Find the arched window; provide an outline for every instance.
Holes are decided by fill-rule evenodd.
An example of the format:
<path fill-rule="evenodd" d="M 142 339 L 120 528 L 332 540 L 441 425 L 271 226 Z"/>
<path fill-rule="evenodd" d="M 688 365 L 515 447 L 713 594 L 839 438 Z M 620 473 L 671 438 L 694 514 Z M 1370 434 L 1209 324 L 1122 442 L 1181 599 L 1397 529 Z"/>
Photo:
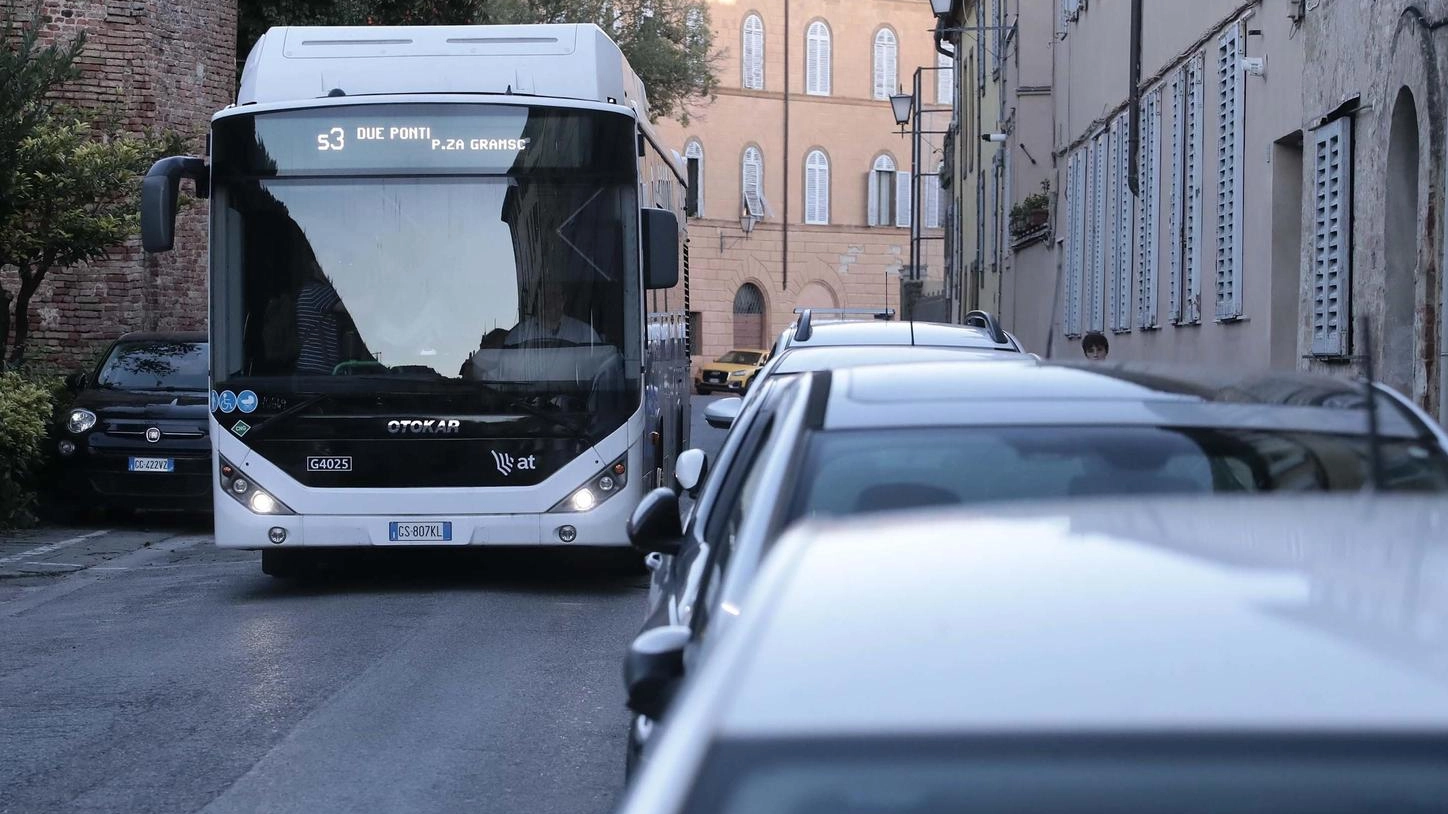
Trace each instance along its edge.
<path fill-rule="evenodd" d="M 751 283 L 746 283 L 737 290 L 733 304 L 733 336 L 735 348 L 751 349 L 761 349 L 766 347 L 764 334 L 765 320 L 765 305 L 763 293 L 757 286 Z"/>
<path fill-rule="evenodd" d="M 823 21 L 816 21 L 807 28 L 806 71 L 806 89 L 808 94 L 828 96 L 831 92 L 831 35 L 828 27 Z"/>
<path fill-rule="evenodd" d="M 751 146 L 745 150 L 742 161 L 742 194 L 745 212 L 756 219 L 763 219 L 765 214 L 762 180 L 763 172 L 762 154 L 758 148 Z"/>
<path fill-rule="evenodd" d="M 750 14 L 745 18 L 743 28 L 742 61 L 742 87 L 746 89 L 763 90 L 765 86 L 764 77 L 764 28 L 762 20 L 758 14 Z"/>
<path fill-rule="evenodd" d="M 705 185 L 704 180 L 705 176 L 704 153 L 701 142 L 696 139 L 690 139 L 686 146 L 684 154 L 686 159 L 695 159 L 698 163 L 698 183 L 696 192 L 697 210 L 699 217 L 704 216 L 705 208 Z"/>
<path fill-rule="evenodd" d="M 805 166 L 805 223 L 822 225 L 829 223 L 830 182 L 828 158 L 822 150 L 813 150 L 807 156 Z"/>
<path fill-rule="evenodd" d="M 953 58 L 937 52 L 937 104 L 950 104 L 953 100 L 955 83 Z"/>
<path fill-rule="evenodd" d="M 889 29 L 882 29 L 875 35 L 874 48 L 874 99 L 885 100 L 897 89 L 898 75 L 898 45 L 896 35 Z"/>
<path fill-rule="evenodd" d="M 875 161 L 868 180 L 868 225 L 873 226 L 894 226 L 896 178 L 896 163 L 890 155 L 880 155 Z"/>

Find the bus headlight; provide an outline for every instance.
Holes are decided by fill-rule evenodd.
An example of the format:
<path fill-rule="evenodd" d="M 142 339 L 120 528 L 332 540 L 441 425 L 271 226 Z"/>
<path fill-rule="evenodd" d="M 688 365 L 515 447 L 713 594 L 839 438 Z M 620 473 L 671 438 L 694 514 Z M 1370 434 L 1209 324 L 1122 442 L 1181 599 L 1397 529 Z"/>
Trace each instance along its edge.
<path fill-rule="evenodd" d="M 296 513 L 252 480 L 241 476 L 237 467 L 222 457 L 220 461 L 219 476 L 223 490 L 235 500 L 256 514 L 271 515 L 291 515 Z"/>
<path fill-rule="evenodd" d="M 69 413 L 66 424 L 67 429 L 74 434 L 82 434 L 93 428 L 97 422 L 97 417 L 91 410 L 76 408 Z"/>
<path fill-rule="evenodd" d="M 619 492 L 627 482 L 627 456 L 625 455 L 594 475 L 562 501 L 550 509 L 550 513 L 569 512 L 587 512 Z"/>

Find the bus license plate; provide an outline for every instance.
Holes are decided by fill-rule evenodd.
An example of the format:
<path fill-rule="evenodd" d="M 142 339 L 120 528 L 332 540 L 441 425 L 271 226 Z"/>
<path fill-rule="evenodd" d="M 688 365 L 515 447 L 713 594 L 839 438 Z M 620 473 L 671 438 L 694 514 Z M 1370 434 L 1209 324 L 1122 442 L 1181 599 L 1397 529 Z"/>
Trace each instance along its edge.
<path fill-rule="evenodd" d="M 158 472 L 167 473 L 174 472 L 174 459 L 170 458 L 132 457 L 129 460 L 129 472 Z"/>
<path fill-rule="evenodd" d="M 445 521 L 436 522 L 390 522 L 389 538 L 391 542 L 452 542 L 452 523 Z"/>

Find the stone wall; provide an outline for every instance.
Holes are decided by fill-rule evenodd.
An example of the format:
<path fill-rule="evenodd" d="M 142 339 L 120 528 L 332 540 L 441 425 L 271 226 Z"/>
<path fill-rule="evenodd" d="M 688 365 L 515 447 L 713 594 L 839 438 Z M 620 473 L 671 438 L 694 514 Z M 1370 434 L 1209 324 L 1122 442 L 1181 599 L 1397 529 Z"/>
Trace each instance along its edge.
<path fill-rule="evenodd" d="M 186 137 L 196 152 L 202 152 L 210 115 L 232 101 L 234 93 L 236 2 L 231 0 L 46 0 L 43 6 L 45 37 L 65 40 L 84 30 L 89 41 L 79 61 L 84 77 L 65 91 L 64 99 L 79 106 L 112 111 L 133 131 L 155 128 L 175 131 Z M 130 330 L 205 329 L 207 303 L 205 201 L 198 201 L 183 214 L 178 225 L 177 250 L 169 254 L 145 257 L 137 238 L 115 249 L 109 261 L 51 272 L 30 306 L 30 358 L 70 366 L 90 359 L 104 343 Z M 3 272 L 7 290 L 15 291 L 14 270 Z"/>

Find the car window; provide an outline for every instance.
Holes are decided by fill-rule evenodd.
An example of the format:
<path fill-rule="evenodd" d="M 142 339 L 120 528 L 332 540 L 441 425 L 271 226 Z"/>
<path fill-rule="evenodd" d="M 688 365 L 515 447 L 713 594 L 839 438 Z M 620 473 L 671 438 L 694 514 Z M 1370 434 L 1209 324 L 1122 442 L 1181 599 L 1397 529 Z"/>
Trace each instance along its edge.
<path fill-rule="evenodd" d="M 723 574 L 727 570 L 740 529 L 752 512 L 757 510 L 760 502 L 760 485 L 764 468 L 762 463 L 778 422 L 777 413 L 771 409 L 767 415 L 761 415 L 735 458 L 719 492 L 718 501 L 704 530 L 704 537 L 710 547 L 709 557 L 698 591 L 692 623 L 697 636 L 707 626 L 712 604 Z"/>
<path fill-rule="evenodd" d="M 1370 450 L 1366 438 L 1323 434 L 1141 427 L 971 427 L 839 431 L 816 433 L 810 441 L 805 470 L 792 497 L 787 520 L 818 516 L 837 516 L 1016 499 L 1055 499 L 1116 495 L 1329 491 L 1358 491 L 1364 486 L 1370 474 Z M 1448 492 L 1448 459 L 1432 444 L 1395 439 L 1382 442 L 1387 490 Z"/>
<path fill-rule="evenodd" d="M 123 342 L 115 346 L 102 365 L 97 376 L 97 384 L 102 387 L 129 390 L 148 389 L 205 391 L 208 385 L 208 370 L 207 347 L 205 343 L 178 341 Z"/>
<path fill-rule="evenodd" d="M 736 351 L 730 351 L 717 359 L 717 363 L 751 365 L 758 363 L 761 354 L 756 352 Z"/>

